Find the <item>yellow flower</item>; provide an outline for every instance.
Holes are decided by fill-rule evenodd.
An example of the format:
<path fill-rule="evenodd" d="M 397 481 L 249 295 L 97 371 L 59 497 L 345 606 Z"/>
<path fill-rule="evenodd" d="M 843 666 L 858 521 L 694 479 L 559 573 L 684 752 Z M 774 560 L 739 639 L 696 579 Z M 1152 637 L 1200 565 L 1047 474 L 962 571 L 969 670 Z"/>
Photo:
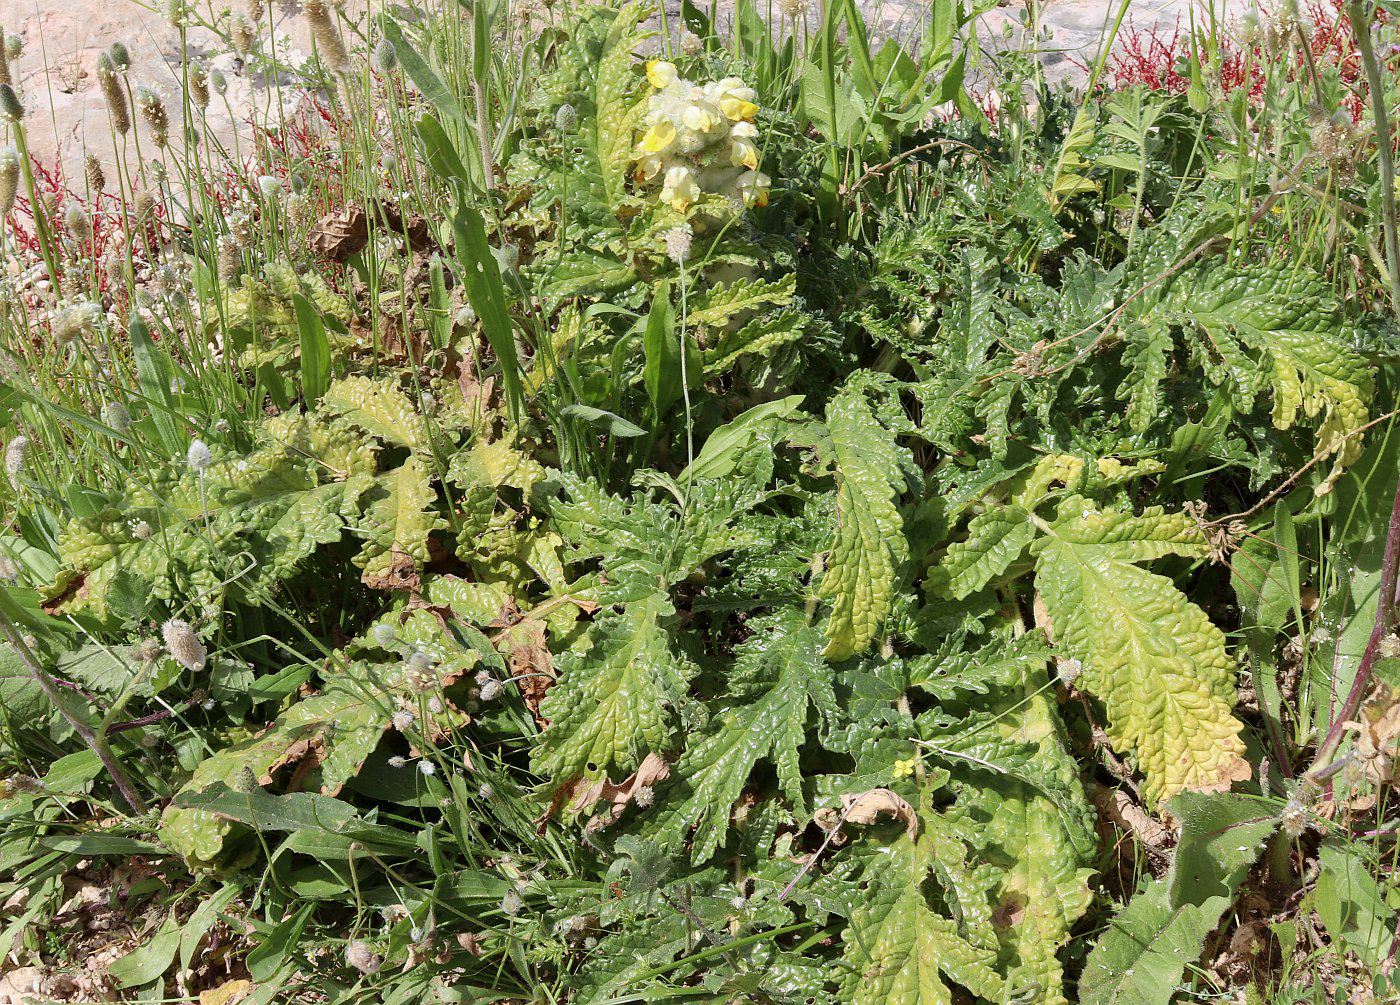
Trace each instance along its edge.
<path fill-rule="evenodd" d="M 732 121 L 750 121 L 760 109 L 756 103 L 757 92 L 753 89 L 745 86 L 741 78 L 729 77 L 720 81 L 714 86 L 718 94 L 718 105 L 723 114 Z"/>
<path fill-rule="evenodd" d="M 750 141 L 741 139 L 731 140 L 730 157 L 732 166 L 742 166 L 752 169 L 758 169 L 759 160 L 757 147 Z"/>
<path fill-rule="evenodd" d="M 674 64 L 668 61 L 660 60 L 650 60 L 646 66 L 646 75 L 651 86 L 657 90 L 663 90 L 673 84 L 678 78 L 678 71 Z"/>
<path fill-rule="evenodd" d="M 637 178 L 644 181 L 652 179 L 662 170 L 663 160 L 660 155 L 648 153 L 641 156 L 637 162 L 635 172 Z"/>
<path fill-rule="evenodd" d="M 676 139 L 676 131 L 675 126 L 671 120 L 666 118 L 660 118 L 649 128 L 642 138 L 640 145 L 642 152 L 650 154 L 659 154 L 670 148 Z"/>
<path fill-rule="evenodd" d="M 907 759 L 897 759 L 894 764 L 892 769 L 892 773 L 895 778 L 904 778 L 914 773 L 915 767 L 917 762 L 917 758 L 909 758 Z"/>
<path fill-rule="evenodd" d="M 666 170 L 660 198 L 679 212 L 683 212 L 700 198 L 701 192 L 692 169 L 684 165 L 674 165 Z"/>
<path fill-rule="evenodd" d="M 751 139 L 731 135 L 729 150 L 729 159 L 732 166 L 742 166 L 752 169 L 757 169 L 759 162 L 758 148 Z"/>
<path fill-rule="evenodd" d="M 701 133 L 708 132 L 720 123 L 721 119 L 716 109 L 706 101 L 695 101 L 688 105 L 682 113 L 682 122 L 686 127 Z"/>
<path fill-rule="evenodd" d="M 766 206 L 769 200 L 769 193 L 771 185 L 771 179 L 761 171 L 753 170 L 747 170 L 735 181 L 735 186 L 740 198 L 745 206 L 758 207 Z"/>

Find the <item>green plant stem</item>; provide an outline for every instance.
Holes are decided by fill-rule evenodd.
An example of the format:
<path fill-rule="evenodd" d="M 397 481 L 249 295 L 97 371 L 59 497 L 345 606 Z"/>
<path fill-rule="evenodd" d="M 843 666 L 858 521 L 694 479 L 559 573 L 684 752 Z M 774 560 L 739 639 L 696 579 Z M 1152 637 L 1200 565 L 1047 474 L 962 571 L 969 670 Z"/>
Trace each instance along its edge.
<path fill-rule="evenodd" d="M 1385 81 L 1375 54 L 1370 35 L 1371 21 L 1360 0 L 1348 0 L 1347 13 L 1365 71 L 1375 125 L 1382 207 L 1382 223 L 1392 307 L 1400 319 L 1400 242 L 1397 238 L 1394 172 L 1390 129 L 1385 99 Z"/>
<path fill-rule="evenodd" d="M 1379 585 L 1375 621 L 1352 685 L 1342 707 L 1336 715 L 1308 773 L 1308 778 L 1318 782 L 1324 779 L 1340 745 L 1347 722 L 1353 720 L 1369 690 L 1382 641 L 1388 636 L 1395 622 L 1397 579 L 1400 572 L 1400 481 L 1398 481 L 1388 526 Z"/>
<path fill-rule="evenodd" d="M 67 707 L 57 683 L 42 667 L 33 651 L 8 616 L 0 611 L 0 630 L 13 647 L 31 676 L 56 708 L 100 760 L 124 800 L 136 815 L 145 815 L 147 807 L 119 763 L 102 733 L 93 731 L 91 727 Z"/>

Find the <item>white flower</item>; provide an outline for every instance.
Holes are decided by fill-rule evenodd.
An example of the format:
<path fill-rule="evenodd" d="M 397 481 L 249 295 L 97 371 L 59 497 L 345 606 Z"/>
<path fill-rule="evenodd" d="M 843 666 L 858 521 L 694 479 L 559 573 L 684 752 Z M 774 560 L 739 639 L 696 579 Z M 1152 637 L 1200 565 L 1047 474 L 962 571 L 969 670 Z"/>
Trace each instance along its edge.
<path fill-rule="evenodd" d="M 9 441 L 5 449 L 4 460 L 5 470 L 12 487 L 18 488 L 18 477 L 23 468 L 27 451 L 30 444 L 29 438 L 23 435 L 18 435 Z"/>
<path fill-rule="evenodd" d="M 689 260 L 692 248 L 693 233 L 689 225 L 681 224 L 666 231 L 664 238 L 667 256 L 679 266 Z"/>
<path fill-rule="evenodd" d="M 397 641 L 397 633 L 392 626 L 381 623 L 373 626 L 370 633 L 371 637 L 375 644 L 381 648 L 388 649 L 392 648 Z"/>
<path fill-rule="evenodd" d="M 394 713 L 391 719 L 392 725 L 394 729 L 400 732 L 406 732 L 413 727 L 416 717 L 411 711 L 405 710 L 401 710 Z"/>
<path fill-rule="evenodd" d="M 212 456 L 209 447 L 202 440 L 196 439 L 189 444 L 186 460 L 190 467 L 201 474 L 207 470 L 212 462 Z"/>
<path fill-rule="evenodd" d="M 267 200 L 273 200 L 279 197 L 282 191 L 282 184 L 276 177 L 264 175 L 257 179 L 258 188 L 263 198 Z"/>
<path fill-rule="evenodd" d="M 481 686 L 480 693 L 481 700 L 489 702 L 495 700 L 500 694 L 503 689 L 501 683 L 493 679 L 488 681 Z"/>
<path fill-rule="evenodd" d="M 431 761 L 423 760 L 418 761 L 418 769 L 421 774 L 425 776 L 433 776 L 436 771 L 436 767 Z"/>
<path fill-rule="evenodd" d="M 169 619 L 162 627 L 162 635 L 167 649 L 173 658 L 187 669 L 197 672 L 204 668 L 207 657 L 207 650 L 199 640 L 191 626 L 185 621 L 178 619 Z"/>
<path fill-rule="evenodd" d="M 391 768 L 400 769 L 407 765 L 407 759 L 404 757 L 399 755 L 395 755 L 388 758 L 388 763 Z"/>

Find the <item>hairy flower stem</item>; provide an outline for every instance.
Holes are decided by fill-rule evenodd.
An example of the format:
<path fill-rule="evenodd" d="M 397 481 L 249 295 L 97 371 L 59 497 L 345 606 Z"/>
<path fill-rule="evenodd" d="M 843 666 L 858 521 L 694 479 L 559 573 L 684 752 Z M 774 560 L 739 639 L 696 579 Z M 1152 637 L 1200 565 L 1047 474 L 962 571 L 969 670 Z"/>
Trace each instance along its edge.
<path fill-rule="evenodd" d="M 1307 777 L 1318 782 L 1330 777 L 1329 769 L 1342 739 L 1346 723 L 1354 719 L 1370 688 L 1381 641 L 1386 638 L 1395 623 L 1396 607 L 1397 575 L 1400 571 L 1400 480 L 1398 480 L 1386 536 L 1377 602 L 1375 622 L 1349 692 L 1342 707 L 1334 718 Z"/>
<path fill-rule="evenodd" d="M 1382 222 L 1392 307 L 1400 318 L 1400 241 L 1397 237 L 1394 173 L 1390 128 L 1385 101 L 1385 81 L 1375 54 L 1371 36 L 1371 19 L 1360 0 L 1349 0 L 1346 10 L 1366 74 L 1375 125 L 1382 207 Z"/>
<path fill-rule="evenodd" d="M 63 700 L 57 682 L 40 665 L 35 654 L 8 616 L 0 611 L 0 630 L 13 647 L 31 676 L 56 708 L 100 760 L 118 791 L 134 814 L 145 815 L 147 807 L 117 760 L 105 738 L 105 731 L 94 732 L 89 725 L 69 709 Z"/>

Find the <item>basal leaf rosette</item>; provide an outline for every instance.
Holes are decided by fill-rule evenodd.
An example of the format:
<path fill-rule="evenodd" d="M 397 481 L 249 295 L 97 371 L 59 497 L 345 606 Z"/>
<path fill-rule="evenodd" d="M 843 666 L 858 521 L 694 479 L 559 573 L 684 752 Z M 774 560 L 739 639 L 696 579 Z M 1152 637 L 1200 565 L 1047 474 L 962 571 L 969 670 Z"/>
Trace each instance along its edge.
<path fill-rule="evenodd" d="M 646 71 L 651 90 L 643 120 L 646 126 L 636 145 L 634 176 L 639 183 L 651 187 L 659 186 L 658 199 L 683 214 L 712 195 L 721 197 L 736 210 L 767 204 L 771 179 L 760 170 L 759 133 L 753 121 L 759 110 L 756 92 L 736 76 L 698 85 L 680 76 L 674 64 L 660 59 L 648 62 Z"/>

